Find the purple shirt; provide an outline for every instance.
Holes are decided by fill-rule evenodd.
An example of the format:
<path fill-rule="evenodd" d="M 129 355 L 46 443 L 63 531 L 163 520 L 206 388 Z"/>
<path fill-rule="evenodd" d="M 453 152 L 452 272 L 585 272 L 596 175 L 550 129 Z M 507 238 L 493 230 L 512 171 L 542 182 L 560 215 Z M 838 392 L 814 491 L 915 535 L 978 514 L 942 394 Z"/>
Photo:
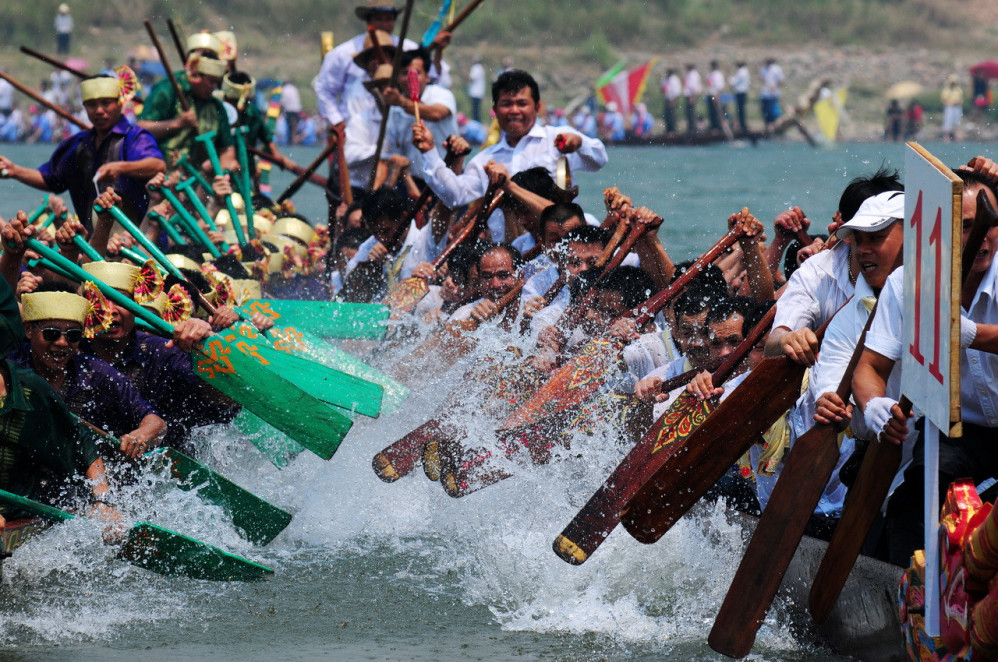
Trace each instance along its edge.
<path fill-rule="evenodd" d="M 138 392 L 168 424 L 168 429 L 165 444 L 187 453 L 190 449 L 183 442 L 189 430 L 198 426 L 231 421 L 237 410 L 212 401 L 210 389 L 193 371 L 190 355 L 176 348 L 166 347 L 167 339 L 136 331 L 132 339 L 119 357 L 110 364 L 125 375 Z M 88 347 L 81 344 L 81 351 L 88 352 Z"/>
<path fill-rule="evenodd" d="M 145 416 L 157 413 L 132 385 L 126 376 L 104 361 L 88 355 L 76 353 L 67 366 L 67 376 L 60 393 L 72 413 L 117 437 L 136 430 Z M 29 343 L 25 343 L 10 358 L 19 364 L 31 370 L 31 352 Z"/>
<path fill-rule="evenodd" d="M 96 195 L 96 189 L 92 180 L 99 167 L 108 162 L 121 161 L 133 162 L 150 157 L 164 159 L 155 139 L 150 132 L 132 124 L 123 116 L 112 129 L 99 148 L 94 145 L 94 130 L 83 131 L 63 141 L 53 153 L 48 162 L 38 167 L 47 188 L 53 192 L 60 193 L 69 190 L 75 210 L 88 231 L 92 230 L 91 211 Z M 150 204 L 144 180 L 128 177 L 119 177 L 114 180 L 113 187 L 122 198 L 121 209 L 131 218 L 137 221 L 143 218 Z"/>

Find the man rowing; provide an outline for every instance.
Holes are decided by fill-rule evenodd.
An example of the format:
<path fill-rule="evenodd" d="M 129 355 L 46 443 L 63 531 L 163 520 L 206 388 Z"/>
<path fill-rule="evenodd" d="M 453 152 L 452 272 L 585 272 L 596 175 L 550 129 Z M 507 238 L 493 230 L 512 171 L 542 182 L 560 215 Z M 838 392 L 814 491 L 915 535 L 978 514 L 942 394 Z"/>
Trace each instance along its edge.
<path fill-rule="evenodd" d="M 0 173 L 35 188 L 56 193 L 69 191 L 77 214 L 87 229 L 92 230 L 91 214 L 97 193 L 96 183 L 112 186 L 121 193 L 123 210 L 135 219 L 144 216 L 149 206 L 149 199 L 145 184 L 154 176 L 167 170 L 163 155 L 153 135 L 143 127 L 131 125 L 123 115 L 123 104 L 127 97 L 118 78 L 107 76 L 94 76 L 82 81 L 80 87 L 84 108 L 93 127 L 65 140 L 57 147 L 48 161 L 37 169 L 17 165 L 0 155 Z"/>

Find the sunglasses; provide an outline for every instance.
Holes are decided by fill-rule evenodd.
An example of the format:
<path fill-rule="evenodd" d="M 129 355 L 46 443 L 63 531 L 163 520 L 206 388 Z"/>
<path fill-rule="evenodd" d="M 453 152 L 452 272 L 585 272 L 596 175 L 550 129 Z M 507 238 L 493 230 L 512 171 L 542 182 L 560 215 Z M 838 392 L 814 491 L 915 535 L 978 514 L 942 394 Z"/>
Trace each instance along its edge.
<path fill-rule="evenodd" d="M 83 338 L 83 330 L 75 328 L 66 330 L 53 327 L 48 327 L 40 330 L 43 338 L 46 342 L 57 342 L 61 336 L 65 336 L 67 343 L 74 344 L 81 342 Z"/>

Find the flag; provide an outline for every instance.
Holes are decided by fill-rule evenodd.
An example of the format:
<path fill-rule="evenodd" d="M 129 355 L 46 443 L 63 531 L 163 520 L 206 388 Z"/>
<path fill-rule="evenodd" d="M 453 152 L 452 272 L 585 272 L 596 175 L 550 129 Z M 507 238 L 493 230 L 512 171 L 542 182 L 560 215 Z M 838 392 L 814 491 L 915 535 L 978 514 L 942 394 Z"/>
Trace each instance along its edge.
<path fill-rule="evenodd" d="M 653 58 L 645 63 L 633 69 L 623 70 L 625 63 L 621 62 L 597 80 L 596 87 L 597 99 L 603 104 L 613 101 L 625 118 L 629 117 L 635 104 L 639 102 L 644 93 L 648 77 L 658 58 Z"/>
<path fill-rule="evenodd" d="M 448 22 L 448 26 L 453 19 L 453 0 L 444 0 L 436 18 L 428 29 L 424 33 L 422 37 L 421 44 L 424 48 L 428 48 L 432 43 L 442 26 L 444 18 L 450 15 Z"/>

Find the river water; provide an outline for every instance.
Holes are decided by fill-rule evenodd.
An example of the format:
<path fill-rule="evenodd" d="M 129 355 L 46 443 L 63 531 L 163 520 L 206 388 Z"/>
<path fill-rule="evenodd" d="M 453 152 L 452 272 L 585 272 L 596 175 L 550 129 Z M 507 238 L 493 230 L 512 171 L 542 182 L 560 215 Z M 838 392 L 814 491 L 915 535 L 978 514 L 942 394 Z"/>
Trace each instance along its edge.
<path fill-rule="evenodd" d="M 83 519 L 64 524 L 29 542 L 4 562 L 0 596 L 0 658 L 16 660 L 132 659 L 305 660 L 317 659 L 392 660 L 480 659 L 499 660 L 724 660 L 706 646 L 706 638 L 744 547 L 741 529 L 718 507 L 702 507 L 653 546 L 642 546 L 619 530 L 581 567 L 568 566 L 551 553 L 551 542 L 623 456 L 612 442 L 578 444 L 558 462 L 528 471 L 462 499 L 452 499 L 419 471 L 391 485 L 380 482 L 369 467 L 373 454 L 432 416 L 437 406 L 460 379 L 460 367 L 416 385 L 401 409 L 376 420 L 359 419 L 331 462 L 305 452 L 280 471 L 231 429 L 213 428 L 201 433 L 201 460 L 265 499 L 293 513 L 291 525 L 267 547 L 255 547 L 239 538 L 220 511 L 154 477 L 128 490 L 121 507 L 129 520 L 150 520 L 274 567 L 275 575 L 264 583 L 217 583 L 159 576 L 114 559 L 114 549 L 101 544 L 98 526 Z M 903 165 L 902 145 L 844 145 L 816 150 L 800 144 L 738 147 L 611 149 L 609 165 L 599 174 L 577 173 L 583 207 L 601 217 L 601 189 L 612 184 L 665 217 L 662 237 L 675 260 L 696 256 L 724 232 L 726 216 L 746 205 L 768 225 L 779 210 L 797 204 L 822 225 L 831 217 L 844 184 L 882 164 Z M 840 660 L 825 648 L 792 632 L 779 601 L 758 635 L 753 660 Z M 41 194 L 10 182 L 0 182 L 0 216 L 37 206 Z M 986 150 L 986 145 L 927 145 L 948 164 L 959 164 Z M 48 156 L 48 146 L 3 146 L 0 152 L 19 163 L 38 164 Z M 325 215 L 324 198 L 310 185 L 295 197 L 301 211 L 315 220 Z M 317 149 L 295 149 L 290 155 L 301 163 L 310 163 Z M 291 178 L 279 173 L 274 190 L 281 191 Z"/>

